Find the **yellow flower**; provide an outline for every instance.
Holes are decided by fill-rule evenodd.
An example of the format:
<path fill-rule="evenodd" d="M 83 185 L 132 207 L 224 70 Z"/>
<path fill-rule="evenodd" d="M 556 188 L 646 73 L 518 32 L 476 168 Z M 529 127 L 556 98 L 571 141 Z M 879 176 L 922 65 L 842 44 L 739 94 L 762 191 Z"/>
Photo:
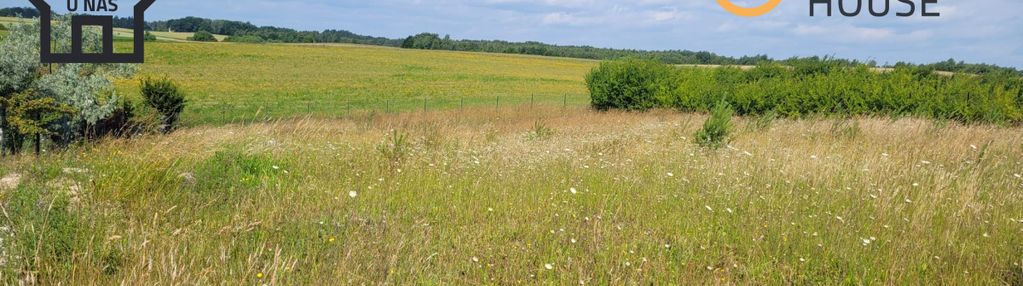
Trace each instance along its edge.
<path fill-rule="evenodd" d="M 262 279 L 264 276 L 264 274 L 260 272 L 261 273 L 257 273 L 256 277 L 260 279 Z"/>
<path fill-rule="evenodd" d="M 332 236 L 333 237 L 330 237 L 328 241 L 332 243 L 336 240 L 336 238 Z"/>

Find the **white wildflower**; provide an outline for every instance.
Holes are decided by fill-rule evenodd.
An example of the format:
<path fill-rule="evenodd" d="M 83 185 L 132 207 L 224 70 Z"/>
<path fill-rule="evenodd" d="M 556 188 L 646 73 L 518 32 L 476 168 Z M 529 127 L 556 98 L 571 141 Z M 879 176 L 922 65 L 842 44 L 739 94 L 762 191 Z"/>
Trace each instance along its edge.
<path fill-rule="evenodd" d="M 553 270 L 554 268 L 553 264 L 552 264 L 549 263 L 544 265 L 544 268 L 548 270 Z"/>
<path fill-rule="evenodd" d="M 355 191 L 350 191 L 348 195 L 352 198 L 356 198 L 358 195 L 359 194 Z"/>

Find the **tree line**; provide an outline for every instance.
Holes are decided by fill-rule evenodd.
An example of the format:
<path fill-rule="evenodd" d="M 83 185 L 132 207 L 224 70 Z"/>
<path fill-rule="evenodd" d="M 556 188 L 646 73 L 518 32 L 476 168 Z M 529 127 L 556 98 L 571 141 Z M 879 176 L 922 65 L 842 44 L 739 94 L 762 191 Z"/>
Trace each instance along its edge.
<path fill-rule="evenodd" d="M 647 59 L 669 64 L 726 65 L 755 65 L 769 63 L 777 63 L 785 65 L 797 65 L 805 61 L 819 61 L 820 57 L 776 59 L 763 55 L 736 57 L 728 57 L 705 51 L 671 50 L 664 51 L 600 48 L 588 46 L 577 46 L 555 45 L 538 42 L 512 42 L 496 40 L 456 40 L 448 36 L 443 37 L 434 33 L 423 33 L 402 39 L 393 39 L 361 35 L 345 30 L 304 31 L 270 26 L 257 26 L 248 22 L 210 19 L 195 17 L 146 22 L 147 30 L 194 33 L 205 32 L 229 36 L 224 41 L 235 42 L 272 43 L 344 43 L 396 47 L 411 49 L 442 50 L 532 55 L 600 60 L 631 58 Z M 885 66 L 922 68 L 934 71 L 944 71 L 960 73 L 983 74 L 1007 72 L 1023 76 L 1023 72 L 1015 68 L 986 64 L 973 64 L 951 59 L 946 61 L 921 65 L 902 62 Z M 0 8 L 0 16 L 18 16 L 30 18 L 39 16 L 35 8 Z M 863 65 L 874 67 L 880 66 L 874 61 L 864 62 L 830 58 L 829 62 L 851 67 Z M 115 17 L 114 23 L 116 27 L 132 29 L 134 24 L 132 18 Z"/>

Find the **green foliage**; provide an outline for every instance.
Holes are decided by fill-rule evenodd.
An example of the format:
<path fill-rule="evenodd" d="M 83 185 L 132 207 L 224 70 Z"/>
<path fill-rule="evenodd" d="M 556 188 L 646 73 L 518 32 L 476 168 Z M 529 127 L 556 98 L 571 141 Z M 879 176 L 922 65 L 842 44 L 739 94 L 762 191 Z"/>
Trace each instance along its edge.
<path fill-rule="evenodd" d="M 0 50 L 4 51 L 0 56 L 0 94 L 0 134 L 6 134 L 1 142 L 5 150 L 16 153 L 24 143 L 26 134 L 49 135 L 57 146 L 64 146 L 80 138 L 85 127 L 109 116 L 115 108 L 118 98 L 113 91 L 113 78 L 127 77 L 133 74 L 137 65 L 87 64 L 65 64 L 53 66 L 40 65 L 38 34 L 40 27 L 37 20 L 26 24 L 14 24 L 11 28 L 11 33 L 0 42 Z M 56 52 L 66 52 L 70 45 L 71 30 L 69 17 L 55 17 L 52 29 Z M 99 51 L 102 44 L 96 31 L 85 29 L 83 48 L 87 51 Z"/>
<path fill-rule="evenodd" d="M 191 37 L 187 39 L 191 41 L 204 42 L 216 42 L 218 41 L 212 33 L 205 31 L 199 31 L 194 33 L 195 34 Z"/>
<path fill-rule="evenodd" d="M 184 93 L 180 91 L 176 84 L 167 78 L 155 80 L 150 78 L 147 78 L 140 81 L 140 91 L 145 104 L 155 109 L 163 118 L 161 131 L 166 134 L 173 131 L 182 111 L 183 111 L 187 102 Z"/>
<path fill-rule="evenodd" d="M 6 31 L 9 29 L 5 26 L 7 25 L 1 24 L 0 25 L 0 31 Z"/>
<path fill-rule="evenodd" d="M 262 43 L 266 41 L 262 38 L 258 36 L 252 35 L 242 35 L 240 36 L 230 36 L 225 39 L 225 42 L 251 43 Z"/>
<path fill-rule="evenodd" d="M 587 75 L 586 80 L 591 96 L 591 103 L 593 107 L 599 110 L 617 109 L 634 110 L 646 110 L 661 105 L 657 98 L 657 94 L 662 85 L 661 81 L 667 78 L 670 73 L 669 67 L 654 61 L 635 59 L 624 59 L 604 62 L 594 69 Z"/>
<path fill-rule="evenodd" d="M 157 41 L 157 37 L 150 32 L 148 31 L 146 31 L 144 37 L 144 41 L 148 42 Z"/>
<path fill-rule="evenodd" d="M 158 130 L 158 128 L 150 126 L 158 126 L 161 124 L 150 124 L 146 116 L 141 116 L 136 112 L 136 108 L 128 101 L 121 101 L 118 107 L 113 111 L 111 115 L 97 122 L 93 125 L 83 132 L 90 138 L 99 138 L 111 136 L 122 138 L 129 137 L 152 130 Z"/>
<path fill-rule="evenodd" d="M 695 136 L 697 142 L 700 146 L 708 148 L 716 149 L 721 147 L 728 143 L 730 135 L 733 129 L 732 120 L 733 111 L 728 102 L 721 101 L 711 110 L 710 117 L 704 124 L 702 129 L 698 130 Z"/>
<path fill-rule="evenodd" d="M 707 111 L 720 100 L 728 101 L 738 115 L 759 115 L 776 112 L 779 116 L 798 117 L 819 114 L 830 115 L 903 116 L 908 115 L 965 122 L 1002 123 L 1023 124 L 1023 79 L 1010 72 L 999 72 L 980 75 L 941 75 L 920 67 L 900 67 L 887 71 L 875 70 L 863 65 L 852 67 L 828 59 L 799 61 L 792 66 L 765 64 L 747 71 L 734 68 L 713 68 L 679 67 L 661 75 L 661 79 L 648 79 L 648 82 L 657 82 L 660 87 L 645 90 L 658 90 L 658 107 L 671 107 L 686 111 Z M 589 82 L 594 105 L 605 102 L 600 86 Z M 614 76 L 620 81 L 629 80 L 629 75 L 622 73 Z M 635 100 L 646 101 L 648 94 L 640 92 Z M 626 106 L 612 106 L 612 108 L 633 109 Z"/>

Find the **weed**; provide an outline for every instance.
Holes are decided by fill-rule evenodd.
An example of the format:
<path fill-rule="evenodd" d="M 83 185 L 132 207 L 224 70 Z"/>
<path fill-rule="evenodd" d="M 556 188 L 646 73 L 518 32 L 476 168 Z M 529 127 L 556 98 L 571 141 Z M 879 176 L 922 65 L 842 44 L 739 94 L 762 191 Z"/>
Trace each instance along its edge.
<path fill-rule="evenodd" d="M 408 156 L 412 149 L 411 143 L 409 142 L 407 133 L 392 130 L 390 136 L 388 136 L 387 141 L 378 145 L 378 150 L 385 160 L 391 164 L 389 165 L 393 168 L 399 167 L 403 161 Z"/>
<path fill-rule="evenodd" d="M 547 126 L 543 120 L 537 120 L 533 125 L 530 131 L 527 135 L 528 140 L 538 140 L 542 141 L 552 137 L 555 135 L 555 131 L 551 128 Z"/>
<path fill-rule="evenodd" d="M 712 110 L 710 116 L 701 129 L 695 135 L 696 140 L 699 145 L 706 148 L 717 149 L 728 143 L 730 134 L 732 130 L 732 118 L 733 112 L 730 106 L 727 102 L 721 101 Z"/>

